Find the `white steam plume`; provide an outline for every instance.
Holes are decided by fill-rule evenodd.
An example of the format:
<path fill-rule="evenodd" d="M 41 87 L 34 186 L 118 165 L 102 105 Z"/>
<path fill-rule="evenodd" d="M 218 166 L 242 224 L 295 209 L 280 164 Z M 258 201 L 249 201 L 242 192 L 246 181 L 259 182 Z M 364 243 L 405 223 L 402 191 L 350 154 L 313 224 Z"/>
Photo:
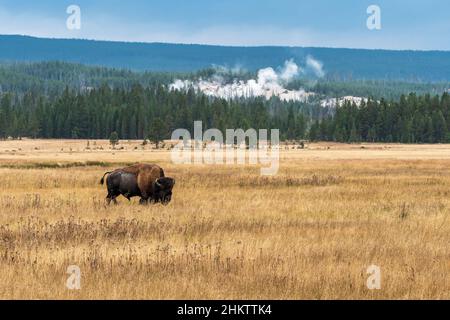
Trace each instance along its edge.
<path fill-rule="evenodd" d="M 280 77 L 283 81 L 288 82 L 290 81 L 299 74 L 301 70 L 298 66 L 297 63 L 296 65 L 292 59 L 287 61 L 286 61 L 283 69 L 280 75 Z"/>
<path fill-rule="evenodd" d="M 301 90 L 287 90 L 284 86 L 302 72 L 301 68 L 292 60 L 287 60 L 279 73 L 270 67 L 258 70 L 257 79 L 251 79 L 247 81 L 239 80 L 235 80 L 231 83 L 224 83 L 223 78 L 218 75 L 208 80 L 204 80 L 200 79 L 194 82 L 187 80 L 176 80 L 170 85 L 170 89 L 175 90 L 186 90 L 191 87 L 202 92 L 207 95 L 217 97 L 228 99 L 238 98 L 242 97 L 246 98 L 260 96 L 266 97 L 269 100 L 272 96 L 276 96 L 285 101 L 305 101 L 312 93 Z"/>
<path fill-rule="evenodd" d="M 311 69 L 317 77 L 321 78 L 322 77 L 326 74 L 325 73 L 323 70 L 323 63 L 319 61 L 312 57 L 313 56 L 308 55 L 306 60 L 306 64 L 307 68 Z"/>

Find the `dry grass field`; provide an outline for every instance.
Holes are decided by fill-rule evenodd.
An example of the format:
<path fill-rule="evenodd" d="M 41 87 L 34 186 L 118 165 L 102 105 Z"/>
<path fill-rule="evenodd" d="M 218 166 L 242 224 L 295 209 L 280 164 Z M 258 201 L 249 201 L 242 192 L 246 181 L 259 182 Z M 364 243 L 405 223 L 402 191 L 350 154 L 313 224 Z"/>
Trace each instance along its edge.
<path fill-rule="evenodd" d="M 110 150 L 107 141 L 90 141 L 88 150 L 86 141 L 21 140 L 23 141 L 0 141 L 0 298 L 63 299 L 339 299 L 450 299 L 450 145 L 365 145 L 313 144 L 304 149 L 282 150 L 279 174 L 271 177 L 260 176 L 259 166 L 244 165 L 174 165 L 170 160 L 170 151 L 143 149 L 139 141 L 122 142 L 119 150 Z M 104 207 L 106 189 L 98 183 L 104 171 L 136 162 L 158 163 L 177 181 L 172 202 L 167 206 L 158 205 L 140 206 L 137 198 L 130 202 L 121 197 L 117 206 Z M 368 290 L 366 268 L 373 264 L 381 267 L 381 290 Z M 81 269 L 81 290 L 66 289 L 67 268 L 75 264 Z"/>

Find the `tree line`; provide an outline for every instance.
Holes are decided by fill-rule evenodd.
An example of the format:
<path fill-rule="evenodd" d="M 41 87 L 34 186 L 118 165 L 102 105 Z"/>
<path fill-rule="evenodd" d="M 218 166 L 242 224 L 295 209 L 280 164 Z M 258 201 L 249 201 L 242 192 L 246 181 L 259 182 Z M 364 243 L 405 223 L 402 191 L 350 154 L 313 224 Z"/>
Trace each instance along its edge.
<path fill-rule="evenodd" d="M 26 93 L 22 96 L 8 92 L 0 95 L 0 139 L 12 137 L 95 139 L 108 139 L 113 132 L 117 133 L 120 139 L 148 139 L 155 141 L 170 138 L 173 131 L 179 127 L 193 131 L 194 120 L 202 120 L 204 129 L 217 128 L 223 131 L 229 128 L 255 129 L 278 128 L 284 133 L 284 138 L 306 138 L 309 119 L 323 117 L 327 109 L 304 103 L 286 103 L 276 99 L 267 101 L 263 98 L 246 99 L 230 101 L 208 97 L 191 89 L 187 91 L 175 91 L 161 85 L 153 85 L 146 87 L 136 84 L 131 89 L 121 88 L 111 88 L 106 85 L 81 93 L 67 88 L 57 97 L 50 98 L 33 92 Z"/>
<path fill-rule="evenodd" d="M 346 102 L 334 109 L 321 107 L 319 103 L 284 102 L 275 97 L 269 100 L 262 98 L 227 100 L 206 96 L 191 89 L 187 91 L 173 91 L 162 85 L 154 84 L 145 87 L 140 84 L 135 84 L 129 88 L 112 88 L 106 85 L 81 92 L 66 87 L 60 94 L 51 98 L 33 91 L 22 94 L 5 92 L 0 95 L 0 139 L 25 137 L 43 138 L 108 139 L 114 131 L 120 139 L 146 139 L 157 141 L 170 138 L 173 131 L 178 128 L 183 128 L 193 131 L 194 120 L 202 120 L 204 129 L 217 128 L 224 131 L 229 128 L 280 129 L 280 139 L 285 140 L 298 140 L 302 139 L 346 142 L 382 142 L 425 143 L 450 142 L 450 101 L 448 92 L 438 96 L 409 94 L 403 96 L 397 101 L 378 100 L 370 99 L 358 106 L 354 103 Z"/>
<path fill-rule="evenodd" d="M 346 102 L 337 108 L 333 115 L 314 121 L 309 130 L 309 136 L 311 140 L 317 140 L 347 142 L 390 142 L 413 143 L 441 143 L 450 142 L 450 98 L 448 93 L 432 96 L 428 94 L 421 96 L 412 93 L 407 96 L 402 95 L 399 101 L 387 101 L 383 99 L 379 101 L 369 100 L 358 106 L 354 103 Z"/>

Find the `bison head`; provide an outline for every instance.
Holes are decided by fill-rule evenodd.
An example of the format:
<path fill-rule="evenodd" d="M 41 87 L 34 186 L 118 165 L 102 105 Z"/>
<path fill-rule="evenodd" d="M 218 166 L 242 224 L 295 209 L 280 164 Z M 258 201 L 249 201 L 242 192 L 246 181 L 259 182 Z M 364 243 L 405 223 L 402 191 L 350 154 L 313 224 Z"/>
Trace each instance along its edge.
<path fill-rule="evenodd" d="M 157 179 L 156 179 L 154 183 L 154 188 L 153 197 L 155 202 L 160 202 L 165 205 L 166 205 L 171 201 L 172 191 L 173 188 L 175 184 L 175 179 L 167 177 L 162 177 Z"/>

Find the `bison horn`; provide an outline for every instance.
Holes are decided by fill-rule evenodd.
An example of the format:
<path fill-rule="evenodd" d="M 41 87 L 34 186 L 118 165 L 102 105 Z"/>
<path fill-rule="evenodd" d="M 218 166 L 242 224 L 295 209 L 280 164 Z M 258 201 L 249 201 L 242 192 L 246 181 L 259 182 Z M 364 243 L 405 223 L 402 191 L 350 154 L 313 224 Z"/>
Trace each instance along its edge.
<path fill-rule="evenodd" d="M 155 184 L 159 187 L 161 188 L 162 186 L 159 182 L 158 180 L 160 179 L 156 179 Z"/>

